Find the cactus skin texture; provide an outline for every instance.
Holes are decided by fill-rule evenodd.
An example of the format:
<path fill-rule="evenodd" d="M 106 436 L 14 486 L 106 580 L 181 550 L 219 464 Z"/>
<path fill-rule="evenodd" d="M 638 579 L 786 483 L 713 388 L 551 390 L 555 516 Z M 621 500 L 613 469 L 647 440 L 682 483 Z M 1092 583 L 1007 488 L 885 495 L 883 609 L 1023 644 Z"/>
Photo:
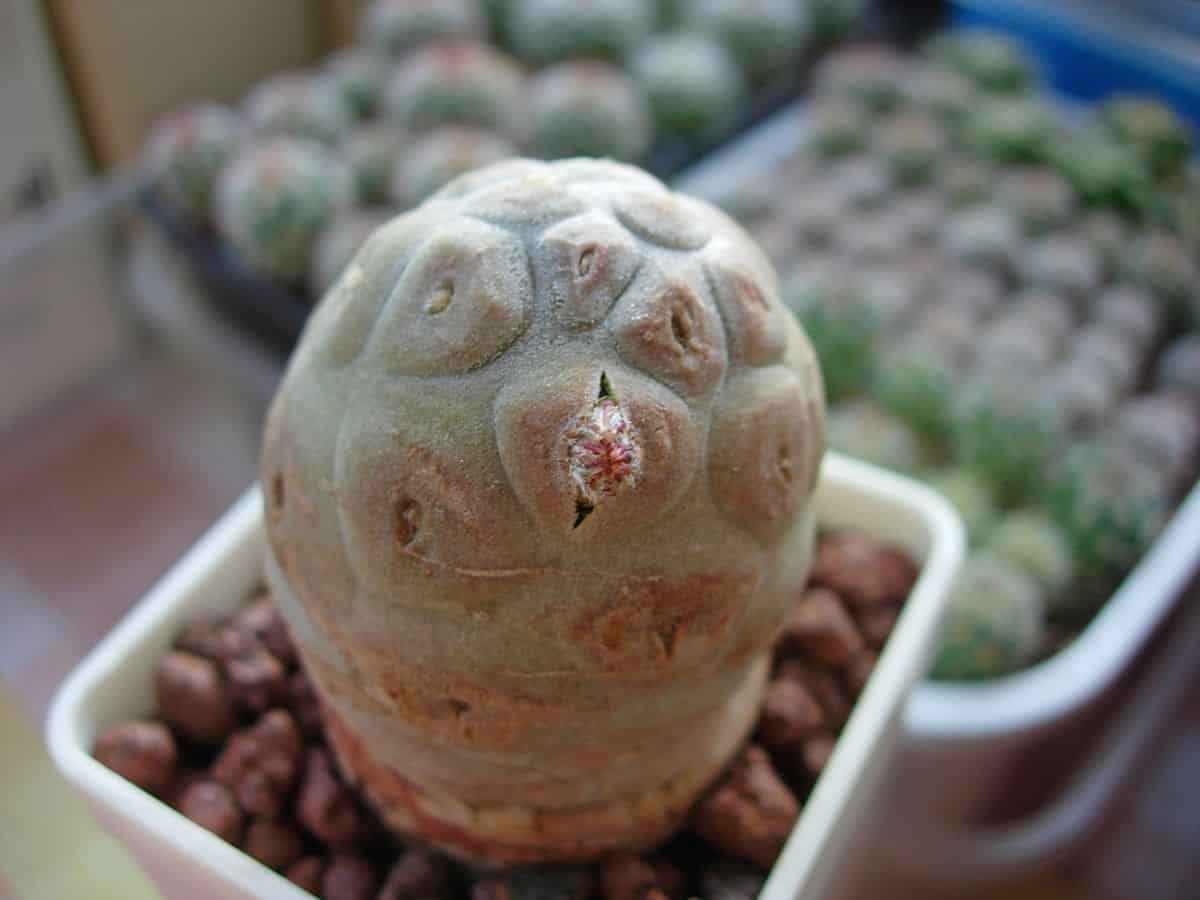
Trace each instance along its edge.
<path fill-rule="evenodd" d="M 323 700 L 333 746 L 347 775 L 359 783 L 390 825 L 465 858 L 494 863 L 571 862 L 655 844 L 671 834 L 752 728 L 766 677 L 772 638 L 811 565 L 814 523 L 811 496 L 824 446 L 823 389 L 811 347 L 778 298 L 777 277 L 742 229 L 711 207 L 671 192 L 636 168 L 577 158 L 555 164 L 513 159 L 457 178 L 417 209 L 378 229 L 314 313 L 269 414 L 261 469 L 270 544 L 267 572 Z"/>

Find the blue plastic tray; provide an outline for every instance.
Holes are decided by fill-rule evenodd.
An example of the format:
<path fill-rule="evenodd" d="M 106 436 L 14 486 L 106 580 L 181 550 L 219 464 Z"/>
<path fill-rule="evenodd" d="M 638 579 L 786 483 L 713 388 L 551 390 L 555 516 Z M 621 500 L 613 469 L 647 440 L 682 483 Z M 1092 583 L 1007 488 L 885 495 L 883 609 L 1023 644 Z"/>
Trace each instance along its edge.
<path fill-rule="evenodd" d="M 950 27 L 984 26 L 1006 31 L 1023 41 L 1040 62 L 1047 83 L 1055 91 L 1083 101 L 1094 101 L 1116 92 L 1152 92 L 1166 101 L 1200 133 L 1200 3 L 1157 3 L 1155 14 L 1142 3 L 1094 2 L 1086 5 L 1070 0 L 1032 2 L 1028 0 L 952 0 L 948 5 Z"/>

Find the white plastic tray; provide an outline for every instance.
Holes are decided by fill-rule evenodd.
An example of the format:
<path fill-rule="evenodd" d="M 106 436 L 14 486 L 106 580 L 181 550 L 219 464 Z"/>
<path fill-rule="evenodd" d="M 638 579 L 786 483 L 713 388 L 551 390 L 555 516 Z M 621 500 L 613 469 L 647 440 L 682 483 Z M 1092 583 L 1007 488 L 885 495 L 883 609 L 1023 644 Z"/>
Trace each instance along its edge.
<path fill-rule="evenodd" d="M 1065 732 L 1116 684 L 1169 612 L 1200 565 L 1200 487 L 1194 487 L 1157 540 L 1081 636 L 1056 655 L 1021 673 L 979 684 L 924 682 L 913 694 L 904 719 L 904 753 L 882 805 L 872 813 L 880 849 L 898 869 L 960 884 L 1048 864 L 1080 839 L 1100 816 L 1138 754 L 1121 753 L 1119 766 L 1099 749 L 1078 763 L 1073 787 L 1039 815 L 999 831 L 969 827 L 999 780 L 1017 758 L 1031 771 L 1039 771 L 1034 742 Z M 674 182 L 674 187 L 711 200 L 720 199 L 753 179 L 764 177 L 771 165 L 801 150 L 807 137 L 803 103 L 796 103 Z M 1144 746 L 1158 725 L 1140 709 L 1131 708 L 1107 724 L 1109 736 L 1124 735 Z M 1064 115 L 1078 115 L 1078 108 L 1066 104 Z"/>
<path fill-rule="evenodd" d="M 154 667 L 184 622 L 200 613 L 232 610 L 260 578 L 260 562 L 265 549 L 259 491 L 252 488 L 83 661 L 62 685 L 51 707 L 47 727 L 48 748 L 58 767 L 82 792 L 103 824 L 123 840 L 165 894 L 181 898 L 305 898 L 305 892 L 95 761 L 89 752 L 95 738 L 108 724 L 152 713 Z M 964 534 L 958 518 L 938 495 L 914 482 L 830 453 L 825 461 L 816 499 L 821 528 L 846 529 L 898 544 L 922 563 L 920 574 L 897 625 L 760 897 L 765 900 L 826 897 L 879 787 L 879 777 L 895 747 L 904 700 L 928 664 L 948 587 L 964 553 Z"/>

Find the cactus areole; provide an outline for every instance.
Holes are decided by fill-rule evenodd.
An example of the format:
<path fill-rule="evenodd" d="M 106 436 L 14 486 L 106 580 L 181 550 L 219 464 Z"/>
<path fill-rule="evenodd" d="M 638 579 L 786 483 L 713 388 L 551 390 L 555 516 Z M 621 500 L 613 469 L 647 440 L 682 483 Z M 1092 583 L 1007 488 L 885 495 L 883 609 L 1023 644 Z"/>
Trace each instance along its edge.
<path fill-rule="evenodd" d="M 642 849 L 667 839 L 752 730 L 765 684 L 770 646 L 811 565 L 814 525 L 811 498 L 824 445 L 823 387 L 808 341 L 778 299 L 777 275 L 749 237 L 726 216 L 626 165 L 578 158 L 554 163 L 512 159 L 457 178 L 419 207 L 378 229 L 315 310 L 268 416 L 261 472 L 270 545 L 267 573 L 322 699 L 327 733 L 339 763 L 393 828 L 471 860 L 497 864 L 584 861 L 617 849 Z"/>

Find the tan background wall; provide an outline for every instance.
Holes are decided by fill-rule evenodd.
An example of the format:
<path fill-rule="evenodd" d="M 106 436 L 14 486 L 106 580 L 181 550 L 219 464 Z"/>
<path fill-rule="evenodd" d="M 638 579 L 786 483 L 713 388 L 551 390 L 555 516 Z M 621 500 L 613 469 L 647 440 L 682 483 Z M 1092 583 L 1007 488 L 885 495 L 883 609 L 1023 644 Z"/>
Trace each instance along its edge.
<path fill-rule="evenodd" d="M 134 158 L 148 128 L 162 114 L 188 102 L 204 99 L 236 101 L 252 83 L 272 72 L 309 65 L 345 36 L 351 5 L 347 0 L 45 0 L 75 95 L 87 139 L 98 166 L 108 167 Z"/>

